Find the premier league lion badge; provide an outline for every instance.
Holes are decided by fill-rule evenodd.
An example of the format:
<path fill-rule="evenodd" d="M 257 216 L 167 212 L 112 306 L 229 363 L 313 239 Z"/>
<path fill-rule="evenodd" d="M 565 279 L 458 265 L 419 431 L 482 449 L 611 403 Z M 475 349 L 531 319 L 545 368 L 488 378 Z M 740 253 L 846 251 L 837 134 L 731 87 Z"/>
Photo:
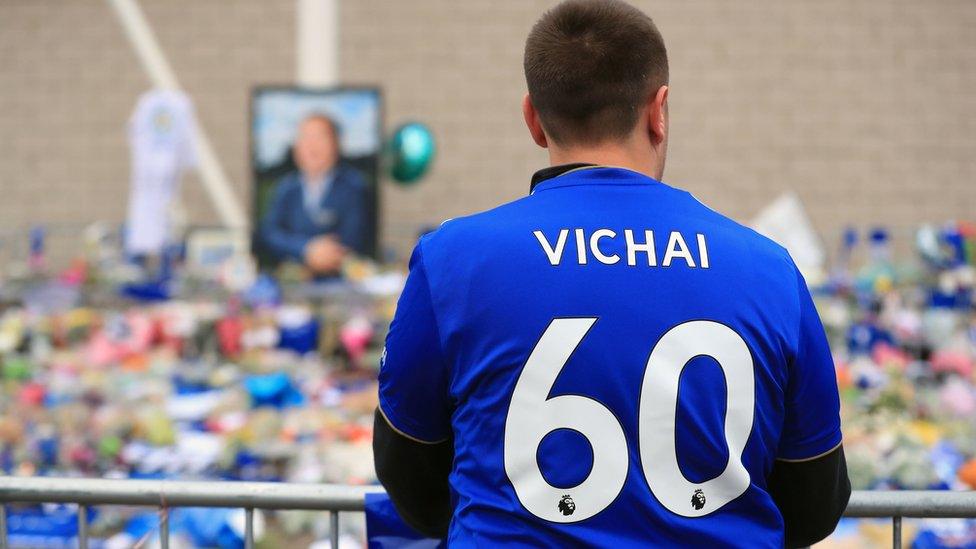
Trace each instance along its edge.
<path fill-rule="evenodd" d="M 572 498 L 568 495 L 563 495 L 562 499 L 558 502 L 558 508 L 563 515 L 567 516 L 572 515 L 575 511 L 576 507 L 575 503 Z"/>

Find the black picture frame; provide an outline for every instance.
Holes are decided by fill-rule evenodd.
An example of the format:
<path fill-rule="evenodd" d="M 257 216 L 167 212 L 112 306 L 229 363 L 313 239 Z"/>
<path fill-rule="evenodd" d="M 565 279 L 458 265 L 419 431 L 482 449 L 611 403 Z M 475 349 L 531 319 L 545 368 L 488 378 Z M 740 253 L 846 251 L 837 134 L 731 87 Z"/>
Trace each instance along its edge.
<path fill-rule="evenodd" d="M 258 231 L 269 197 L 278 181 L 295 168 L 289 148 L 278 163 L 269 167 L 259 161 L 256 125 L 260 100 L 270 94 L 288 94 L 298 98 L 317 97 L 325 99 L 343 94 L 360 94 L 372 96 L 376 104 L 375 132 L 378 146 L 371 154 L 360 156 L 348 156 L 343 150 L 342 161 L 362 172 L 368 184 L 367 199 L 368 233 L 364 238 L 366 242 L 366 256 L 380 260 L 379 239 L 381 224 L 379 207 L 381 191 L 381 159 L 385 142 L 384 130 L 385 122 L 384 96 L 380 87 L 373 85 L 343 85 L 324 87 L 312 87 L 284 84 L 263 84 L 252 87 L 249 99 L 248 142 L 248 153 L 251 182 L 250 218 L 252 223 L 252 250 L 261 268 L 272 268 L 278 263 L 261 248 Z"/>

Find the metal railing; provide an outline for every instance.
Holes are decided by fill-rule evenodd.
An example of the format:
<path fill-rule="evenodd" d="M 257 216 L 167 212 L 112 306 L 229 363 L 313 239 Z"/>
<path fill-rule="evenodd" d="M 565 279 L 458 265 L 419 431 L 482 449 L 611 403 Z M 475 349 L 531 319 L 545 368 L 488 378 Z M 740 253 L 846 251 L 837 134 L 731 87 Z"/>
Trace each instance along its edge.
<path fill-rule="evenodd" d="M 159 537 L 161 549 L 168 549 L 169 543 L 168 509 L 176 507 L 225 507 L 245 509 L 245 548 L 250 549 L 254 547 L 254 510 L 317 510 L 330 512 L 330 536 L 333 548 L 338 547 L 339 527 L 339 513 L 344 511 L 363 512 L 366 493 L 383 491 L 379 486 L 360 486 L 258 482 L 171 481 L 33 477 L 0 477 L 0 549 L 9 549 L 5 504 L 14 503 L 78 503 L 78 544 L 80 549 L 87 549 L 89 537 L 87 515 L 88 505 L 122 505 L 156 507 L 160 509 Z"/>
<path fill-rule="evenodd" d="M 966 491 L 854 491 L 844 515 L 853 518 L 892 518 L 893 547 L 900 549 L 902 545 L 902 518 L 976 518 L 976 492 Z"/>
<path fill-rule="evenodd" d="M 171 481 L 27 477 L 0 477 L 0 549 L 8 549 L 5 505 L 12 503 L 78 503 L 78 540 L 80 549 L 87 549 L 88 536 L 87 507 L 95 505 L 124 505 L 158 507 L 161 513 L 159 538 L 162 549 L 168 549 L 168 509 L 175 507 L 231 507 L 245 509 L 245 547 L 249 549 L 254 545 L 253 524 L 254 510 L 317 510 L 330 512 L 332 547 L 338 547 L 339 512 L 363 512 L 366 493 L 382 492 L 379 486 L 358 486 L 315 484 L 237 482 Z M 893 546 L 900 549 L 902 541 L 902 518 L 976 518 L 976 492 L 940 491 L 854 491 L 844 516 L 855 518 L 892 518 Z"/>

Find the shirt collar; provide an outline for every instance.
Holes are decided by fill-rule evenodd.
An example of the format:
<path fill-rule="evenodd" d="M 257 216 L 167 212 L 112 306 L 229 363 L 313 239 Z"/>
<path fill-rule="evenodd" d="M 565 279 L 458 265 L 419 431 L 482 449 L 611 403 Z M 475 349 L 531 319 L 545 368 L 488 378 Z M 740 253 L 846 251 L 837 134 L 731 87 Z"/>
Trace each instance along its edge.
<path fill-rule="evenodd" d="M 568 163 L 549 167 L 536 171 L 531 178 L 530 189 L 530 193 L 535 190 L 536 185 L 542 182 L 559 176 L 577 169 L 592 167 L 596 167 L 596 164 L 586 163 Z"/>
<path fill-rule="evenodd" d="M 553 166 L 537 171 L 532 177 L 530 185 L 530 195 L 537 190 L 560 186 L 591 183 L 594 179 L 607 184 L 608 172 L 617 172 L 612 177 L 612 183 L 619 184 L 640 184 L 655 183 L 664 184 L 657 180 L 632 169 L 586 163 L 572 163 Z M 586 172 L 578 177 L 564 178 L 569 181 L 553 181 L 561 176 L 577 172 Z"/>
<path fill-rule="evenodd" d="M 307 198 L 317 203 L 327 192 L 331 186 L 335 178 L 335 169 L 331 169 L 315 180 L 308 180 L 304 174 L 300 174 L 303 192 Z"/>

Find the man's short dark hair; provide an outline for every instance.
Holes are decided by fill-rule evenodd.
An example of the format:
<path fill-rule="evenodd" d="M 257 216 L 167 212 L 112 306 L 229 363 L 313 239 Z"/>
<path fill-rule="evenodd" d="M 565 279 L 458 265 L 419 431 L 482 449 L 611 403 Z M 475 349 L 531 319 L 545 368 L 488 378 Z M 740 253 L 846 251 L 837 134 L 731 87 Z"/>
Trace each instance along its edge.
<path fill-rule="evenodd" d="M 668 82 L 667 55 L 663 40 L 652 19 L 635 7 L 618 0 L 567 0 L 545 13 L 530 31 L 525 47 L 524 68 L 530 98 L 550 139 L 561 145 L 593 144 L 626 137 L 635 127 L 640 108 L 649 97 Z"/>

